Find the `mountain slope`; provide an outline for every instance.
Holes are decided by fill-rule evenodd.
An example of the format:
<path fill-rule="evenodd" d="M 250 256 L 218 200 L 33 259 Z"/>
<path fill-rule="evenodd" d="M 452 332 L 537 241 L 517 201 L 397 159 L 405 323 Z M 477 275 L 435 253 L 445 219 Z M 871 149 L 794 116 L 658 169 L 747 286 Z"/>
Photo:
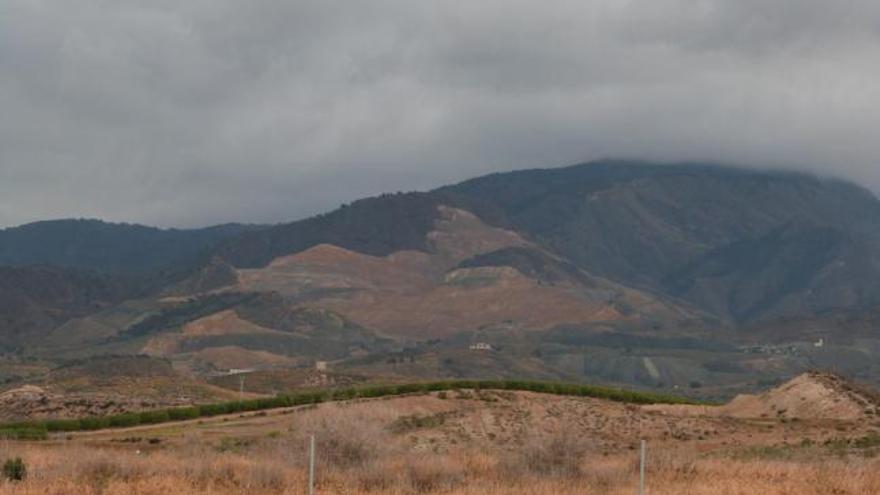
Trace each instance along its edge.
<path fill-rule="evenodd" d="M 697 316 L 673 303 L 595 277 L 554 257 L 515 232 L 490 226 L 471 213 L 457 208 L 439 205 L 436 209 L 437 220 L 425 235 L 424 250 L 398 250 L 383 256 L 374 256 L 328 244 L 320 244 L 300 252 L 277 258 L 265 268 L 239 269 L 238 291 L 273 291 L 303 303 L 336 311 L 377 332 L 408 339 L 443 337 L 488 326 L 503 324 L 525 329 L 546 329 L 562 323 L 584 323 L 609 320 L 676 319 L 692 318 Z M 502 263 L 489 263 L 486 253 L 517 253 L 513 258 Z M 556 279 L 548 279 L 549 273 L 555 273 Z M 555 269 L 536 270 L 552 265 Z M 560 276 L 567 269 L 567 277 Z"/>
<path fill-rule="evenodd" d="M 52 298 L 41 304 L 12 304 L 0 311 L 17 346 L 40 342 L 30 355 L 50 359 L 108 354 L 148 353 L 200 374 L 233 368 L 309 367 L 322 360 L 341 370 L 426 377 L 506 374 L 577 379 L 598 379 L 656 387 L 701 389 L 709 396 L 753 388 L 757 380 L 788 376 L 815 367 L 835 367 L 869 380 L 879 379 L 877 325 L 880 308 L 880 202 L 869 192 L 847 183 L 798 174 L 695 165 L 659 165 L 625 162 L 599 162 L 564 168 L 495 174 L 428 192 L 384 195 L 359 201 L 322 216 L 233 234 L 183 263 L 176 262 L 175 277 L 162 276 L 163 287 L 120 302 L 117 293 L 100 293 L 70 308 Z M 109 258 L 118 264 L 134 252 L 124 246 Z M 171 259 L 167 252 L 149 262 Z M 9 286 L 9 301 L 20 301 Z"/>
<path fill-rule="evenodd" d="M 872 282 L 880 272 L 880 202 L 870 192 L 841 181 L 821 179 L 807 175 L 695 165 L 657 165 L 622 162 L 599 162 L 558 169 L 534 170 L 491 175 L 438 190 L 491 201 L 509 225 L 587 271 L 623 283 L 686 299 L 717 315 L 738 322 L 791 315 L 795 312 L 845 307 L 860 307 L 880 301 L 880 289 Z"/>
<path fill-rule="evenodd" d="M 243 235 L 223 244 L 214 254 L 239 268 L 266 268 L 274 259 L 325 244 L 372 256 L 386 256 L 398 251 L 429 252 L 428 235 L 440 219 L 439 206 L 454 207 L 474 214 L 489 226 L 510 230 L 562 262 L 554 271 L 577 269 L 614 282 L 691 303 L 720 318 L 740 324 L 843 309 L 859 309 L 880 303 L 880 287 L 873 282 L 880 274 L 880 202 L 873 194 L 850 183 L 801 174 L 691 164 L 667 165 L 633 162 L 603 161 L 555 169 L 540 169 L 494 174 L 428 192 L 389 195 L 358 201 L 328 214 Z M 525 253 L 506 252 L 478 261 L 493 266 L 517 266 L 528 271 L 537 268 Z"/>
<path fill-rule="evenodd" d="M 279 257 L 300 252 L 320 244 L 328 244 L 364 254 L 375 256 L 385 256 L 397 251 L 413 250 L 424 251 L 428 249 L 428 234 L 440 218 L 439 206 L 459 208 L 478 215 L 483 220 L 494 225 L 503 226 L 503 215 L 490 203 L 481 198 L 451 193 L 412 193 L 383 194 L 377 197 L 362 199 L 325 214 L 240 235 L 222 244 L 213 251 L 215 255 L 240 268 L 263 268 Z"/>
<path fill-rule="evenodd" d="M 0 267 L 0 351 L 17 349 L 20 345 L 37 343 L 53 329 L 70 319 L 96 312 L 118 303 L 134 294 L 134 289 L 123 281 L 99 274 L 44 266 L 26 267 Z"/>
<path fill-rule="evenodd" d="M 229 224 L 193 230 L 163 229 L 130 224 L 116 224 L 93 220 L 54 220 L 33 223 L 0 230 L 0 265 L 24 266 L 35 264 L 47 264 L 70 268 L 101 271 L 109 273 L 144 274 L 167 268 L 194 256 L 218 242 L 259 227 L 234 224 Z"/>

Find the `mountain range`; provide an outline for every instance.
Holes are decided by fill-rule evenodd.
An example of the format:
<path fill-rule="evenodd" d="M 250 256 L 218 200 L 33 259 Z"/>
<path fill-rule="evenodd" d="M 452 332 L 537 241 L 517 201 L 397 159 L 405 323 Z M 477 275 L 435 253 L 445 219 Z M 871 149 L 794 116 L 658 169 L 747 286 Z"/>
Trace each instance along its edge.
<path fill-rule="evenodd" d="M 875 324 L 880 301 L 880 201 L 873 193 L 848 182 L 804 174 L 695 164 L 659 164 L 609 160 L 559 168 L 498 173 L 425 192 L 397 193 L 359 200 L 322 215 L 279 225 L 226 225 L 194 230 L 169 230 L 88 220 L 45 221 L 0 231 L 0 349 L 14 356 L 53 361 L 110 354 L 145 354 L 170 361 L 187 372 L 206 375 L 231 368 L 282 369 L 313 366 L 315 361 L 328 361 L 340 372 L 389 376 L 522 376 L 620 382 L 659 387 L 736 387 L 817 367 L 841 368 L 871 381 L 880 378 L 874 357 L 880 346 Z"/>

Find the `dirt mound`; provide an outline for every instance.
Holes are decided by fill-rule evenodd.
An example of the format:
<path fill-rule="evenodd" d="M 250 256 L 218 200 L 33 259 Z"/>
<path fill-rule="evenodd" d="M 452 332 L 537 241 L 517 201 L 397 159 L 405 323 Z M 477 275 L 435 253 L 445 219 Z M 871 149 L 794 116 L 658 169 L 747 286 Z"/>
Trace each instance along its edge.
<path fill-rule="evenodd" d="M 29 419 L 60 418 L 68 418 L 90 416 L 100 416 L 135 410 L 141 410 L 180 405 L 188 405 L 191 401 L 183 400 L 171 400 L 139 399 L 111 394 L 90 395 L 86 394 L 66 394 L 56 393 L 37 386 L 26 385 L 0 394 L 0 421 L 15 421 Z"/>
<path fill-rule="evenodd" d="M 810 372 L 801 375 L 778 387 L 757 395 L 739 395 L 728 404 L 717 409 L 717 413 L 726 416 L 745 418 L 771 417 L 778 418 L 855 420 L 880 413 L 880 401 L 875 394 L 839 376 L 826 373 Z"/>

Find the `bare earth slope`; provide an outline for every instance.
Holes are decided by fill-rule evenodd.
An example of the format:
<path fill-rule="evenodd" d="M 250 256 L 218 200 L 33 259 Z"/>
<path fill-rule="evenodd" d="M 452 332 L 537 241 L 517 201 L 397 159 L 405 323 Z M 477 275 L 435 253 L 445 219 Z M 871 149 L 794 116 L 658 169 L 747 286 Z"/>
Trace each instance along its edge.
<path fill-rule="evenodd" d="M 511 266 L 458 266 L 467 259 L 508 248 L 542 251 L 514 232 L 486 225 L 471 213 L 458 209 L 440 206 L 440 219 L 427 237 L 428 251 L 398 251 L 382 257 L 363 254 L 326 244 L 319 245 L 302 252 L 276 259 L 266 267 L 239 270 L 239 290 L 276 291 L 288 297 L 307 301 L 308 305 L 330 308 L 360 324 L 384 334 L 399 337 L 422 338 L 447 336 L 453 333 L 506 322 L 528 329 L 546 329 L 558 324 L 637 319 L 646 315 L 675 319 L 689 316 L 687 311 L 644 293 L 625 288 L 582 272 L 578 278 L 561 279 L 551 283 L 523 273 Z"/>
<path fill-rule="evenodd" d="M 746 418 L 769 417 L 809 419 L 823 419 L 856 420 L 874 416 L 880 409 L 880 402 L 873 396 L 835 375 L 809 371 L 778 387 L 757 395 L 740 395 L 718 410 L 718 414 Z"/>

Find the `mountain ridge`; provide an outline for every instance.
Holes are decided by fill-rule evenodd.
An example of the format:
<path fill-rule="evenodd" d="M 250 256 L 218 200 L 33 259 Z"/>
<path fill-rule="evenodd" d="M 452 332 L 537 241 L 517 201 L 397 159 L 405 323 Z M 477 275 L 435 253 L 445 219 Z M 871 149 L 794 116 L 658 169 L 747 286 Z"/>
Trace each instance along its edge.
<path fill-rule="evenodd" d="M 223 226 L 191 232 L 159 231 L 173 239 L 132 271 L 138 291 L 58 319 L 34 319 L 47 328 L 25 330 L 45 337 L 45 345 L 31 353 L 46 359 L 145 353 L 161 356 L 196 374 L 216 373 L 233 362 L 261 367 L 302 367 L 328 359 L 351 374 L 397 374 L 408 377 L 535 376 L 565 379 L 601 378 L 606 381 L 660 387 L 707 383 L 720 387 L 746 387 L 745 381 L 767 376 L 789 376 L 815 365 L 832 364 L 880 381 L 880 369 L 872 364 L 880 346 L 871 328 L 880 304 L 880 200 L 870 192 L 847 182 L 798 173 L 744 170 L 699 164 L 656 165 L 640 162 L 605 161 L 555 169 L 535 169 L 488 175 L 425 192 L 397 193 L 362 199 L 316 217 L 270 226 Z M 151 244 L 114 243 L 116 233 L 78 245 L 83 225 L 103 229 L 105 224 L 88 222 L 44 238 L 62 262 L 84 249 L 114 253 L 102 267 L 107 271 Z M 155 237 L 156 231 L 116 225 L 112 232 L 129 229 Z M 823 337 L 836 346 L 833 350 L 812 344 Z M 49 222 L 33 229 L 72 225 Z M 194 334 L 194 326 L 215 329 Z"/>
<path fill-rule="evenodd" d="M 129 223 L 115 223 L 94 219 L 59 219 L 41 221 L 0 229 L 0 265 L 19 266 L 45 264 L 68 268 L 102 271 L 108 273 L 135 275 L 162 270 L 195 256 L 212 245 L 226 238 L 251 230 L 263 228 L 262 226 L 230 223 L 195 229 L 164 229 Z"/>

